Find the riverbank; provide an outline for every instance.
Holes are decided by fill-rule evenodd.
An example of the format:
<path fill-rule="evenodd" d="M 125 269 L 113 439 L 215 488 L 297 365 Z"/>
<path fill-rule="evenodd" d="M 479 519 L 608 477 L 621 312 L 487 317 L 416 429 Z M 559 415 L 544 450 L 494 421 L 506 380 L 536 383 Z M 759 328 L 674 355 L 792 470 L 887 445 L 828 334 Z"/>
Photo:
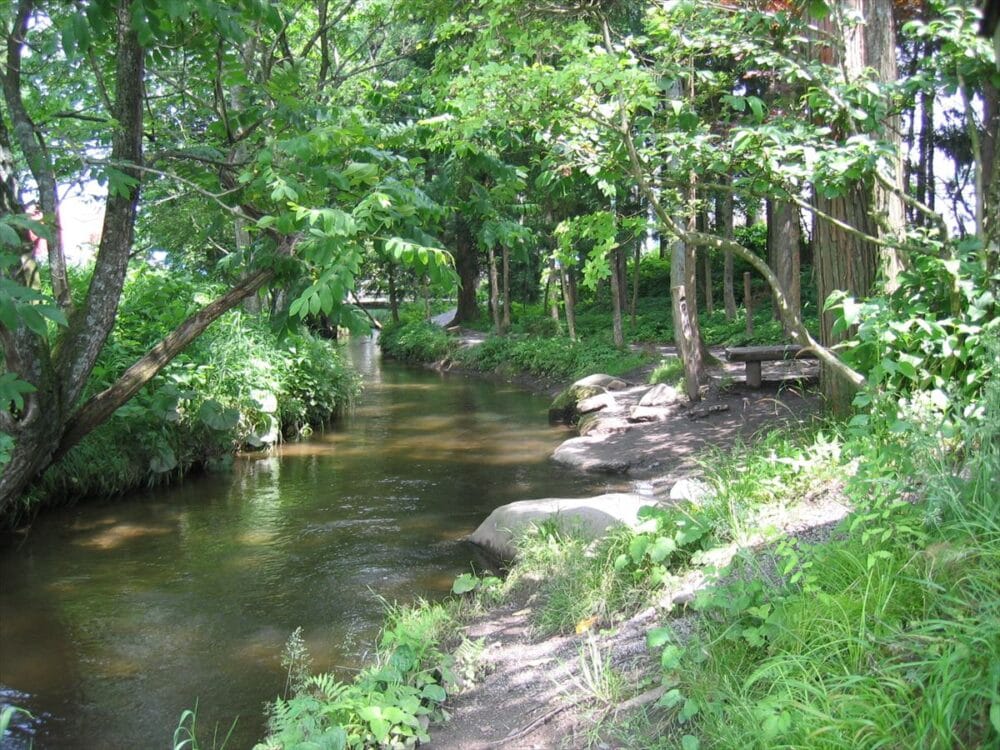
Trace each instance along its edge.
<path fill-rule="evenodd" d="M 517 557 L 504 579 L 462 576 L 453 589 L 464 598 L 441 605 L 454 615 L 439 647 L 467 656 L 464 679 L 447 685 L 437 712 L 451 720 L 430 728 L 428 746 L 438 748 L 585 748 L 814 747 L 820 737 L 832 747 L 989 745 L 1000 740 L 996 675 L 1000 673 L 1000 535 L 995 499 L 1000 493 L 1000 449 L 994 416 L 1000 409 L 1000 390 L 993 382 L 975 420 L 964 426 L 970 450 L 955 451 L 940 434 L 913 429 L 892 433 L 810 420 L 811 409 L 786 408 L 790 388 L 755 394 L 726 387 L 698 411 L 675 403 L 649 421 L 637 420 L 619 433 L 650 388 L 624 385 L 589 396 L 582 437 L 567 441 L 585 468 L 647 476 L 637 488 L 673 503 L 645 513 L 645 523 L 592 542 L 544 520 L 517 538 Z M 746 439 L 755 405 L 768 404 L 785 425 L 754 442 Z M 699 451 L 675 427 L 694 416 L 708 425 Z M 686 450 L 680 461 L 663 459 L 676 445 Z M 639 459 L 619 440 L 629 432 Z M 698 472 L 697 483 L 679 475 Z"/>

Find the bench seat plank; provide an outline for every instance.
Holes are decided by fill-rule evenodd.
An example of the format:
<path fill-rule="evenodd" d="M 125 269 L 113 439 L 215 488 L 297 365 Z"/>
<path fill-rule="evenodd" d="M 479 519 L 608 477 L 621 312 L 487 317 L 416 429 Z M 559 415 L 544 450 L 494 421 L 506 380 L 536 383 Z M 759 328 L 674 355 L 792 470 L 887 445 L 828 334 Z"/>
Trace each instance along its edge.
<path fill-rule="evenodd" d="M 762 361 L 779 361 L 793 359 L 815 359 L 815 353 L 798 345 L 781 345 L 779 346 L 764 346 L 734 347 L 726 349 L 726 357 L 728 361 L 745 363 L 746 377 L 747 386 L 751 388 L 760 388 L 762 384 Z"/>
<path fill-rule="evenodd" d="M 780 345 L 778 346 L 762 346 L 734 347 L 726 349 L 726 356 L 729 361 L 740 362 L 752 362 L 775 361 L 800 358 L 816 358 L 812 350 L 806 350 L 800 345 Z"/>

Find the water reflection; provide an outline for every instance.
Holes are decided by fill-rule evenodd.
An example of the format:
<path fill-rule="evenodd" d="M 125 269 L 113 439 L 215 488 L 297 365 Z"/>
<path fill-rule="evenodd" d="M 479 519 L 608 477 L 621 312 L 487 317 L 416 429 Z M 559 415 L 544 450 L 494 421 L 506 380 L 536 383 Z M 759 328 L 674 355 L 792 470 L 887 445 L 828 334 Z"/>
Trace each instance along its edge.
<path fill-rule="evenodd" d="M 441 595 L 476 552 L 460 540 L 496 505 L 525 497 L 582 495 L 607 488 L 549 463 L 547 456 L 564 435 L 545 424 L 546 401 L 508 388 L 381 364 L 373 345 L 354 345 L 353 358 L 366 377 L 366 389 L 357 408 L 329 431 L 306 442 L 284 444 L 272 456 L 239 459 L 231 474 L 198 478 L 179 487 L 108 506 L 90 505 L 40 518 L 25 540 L 8 540 L 0 554 L 0 701 L 24 706 L 42 719 L 22 722 L 11 747 L 26 747 L 33 734 L 35 748 L 150 748 L 167 743 L 181 711 L 199 701 L 199 725 L 228 727 L 235 715 L 243 714 L 231 747 L 249 747 L 263 730 L 261 706 L 285 685 L 278 655 L 287 636 L 301 624 L 317 669 L 357 666 L 373 644 L 384 602 Z"/>

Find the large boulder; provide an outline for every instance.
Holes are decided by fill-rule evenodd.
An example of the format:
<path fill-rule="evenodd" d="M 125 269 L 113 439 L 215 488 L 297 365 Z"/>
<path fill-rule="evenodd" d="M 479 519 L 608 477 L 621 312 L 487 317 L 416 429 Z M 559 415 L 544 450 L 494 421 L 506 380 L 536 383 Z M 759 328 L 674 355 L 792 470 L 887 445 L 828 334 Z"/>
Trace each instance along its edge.
<path fill-rule="evenodd" d="M 553 520 L 562 531 L 579 534 L 591 539 L 600 537 L 612 526 L 623 524 L 635 527 L 639 525 L 638 512 L 643 507 L 657 505 L 655 498 L 629 493 L 611 493 L 589 498 L 576 499 L 554 498 L 514 502 L 495 509 L 485 521 L 467 539 L 502 559 L 511 561 L 516 555 L 515 540 L 532 527 Z"/>
<path fill-rule="evenodd" d="M 628 383 L 616 377 L 603 374 L 593 374 L 577 381 L 556 396 L 549 408 L 549 422 L 571 424 L 575 422 L 579 416 L 578 404 L 593 397 L 613 391 L 623 390 L 628 387 Z"/>

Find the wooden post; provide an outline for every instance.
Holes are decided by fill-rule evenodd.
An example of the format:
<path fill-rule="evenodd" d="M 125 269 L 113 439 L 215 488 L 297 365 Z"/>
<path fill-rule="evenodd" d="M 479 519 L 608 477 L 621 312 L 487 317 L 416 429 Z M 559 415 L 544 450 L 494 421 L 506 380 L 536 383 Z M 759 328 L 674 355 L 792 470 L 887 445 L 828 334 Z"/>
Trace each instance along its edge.
<path fill-rule="evenodd" d="M 685 374 L 685 390 L 688 397 L 692 402 L 700 401 L 699 374 L 701 353 L 691 323 L 690 314 L 687 306 L 685 288 L 682 284 L 671 288 L 671 292 L 674 318 L 678 321 L 681 332 L 680 340 L 676 342 L 680 352 Z"/>
<path fill-rule="evenodd" d="M 753 335 L 753 315 L 751 295 L 751 276 L 750 272 L 744 272 L 744 300 L 746 315 L 746 335 L 749 337 Z"/>

